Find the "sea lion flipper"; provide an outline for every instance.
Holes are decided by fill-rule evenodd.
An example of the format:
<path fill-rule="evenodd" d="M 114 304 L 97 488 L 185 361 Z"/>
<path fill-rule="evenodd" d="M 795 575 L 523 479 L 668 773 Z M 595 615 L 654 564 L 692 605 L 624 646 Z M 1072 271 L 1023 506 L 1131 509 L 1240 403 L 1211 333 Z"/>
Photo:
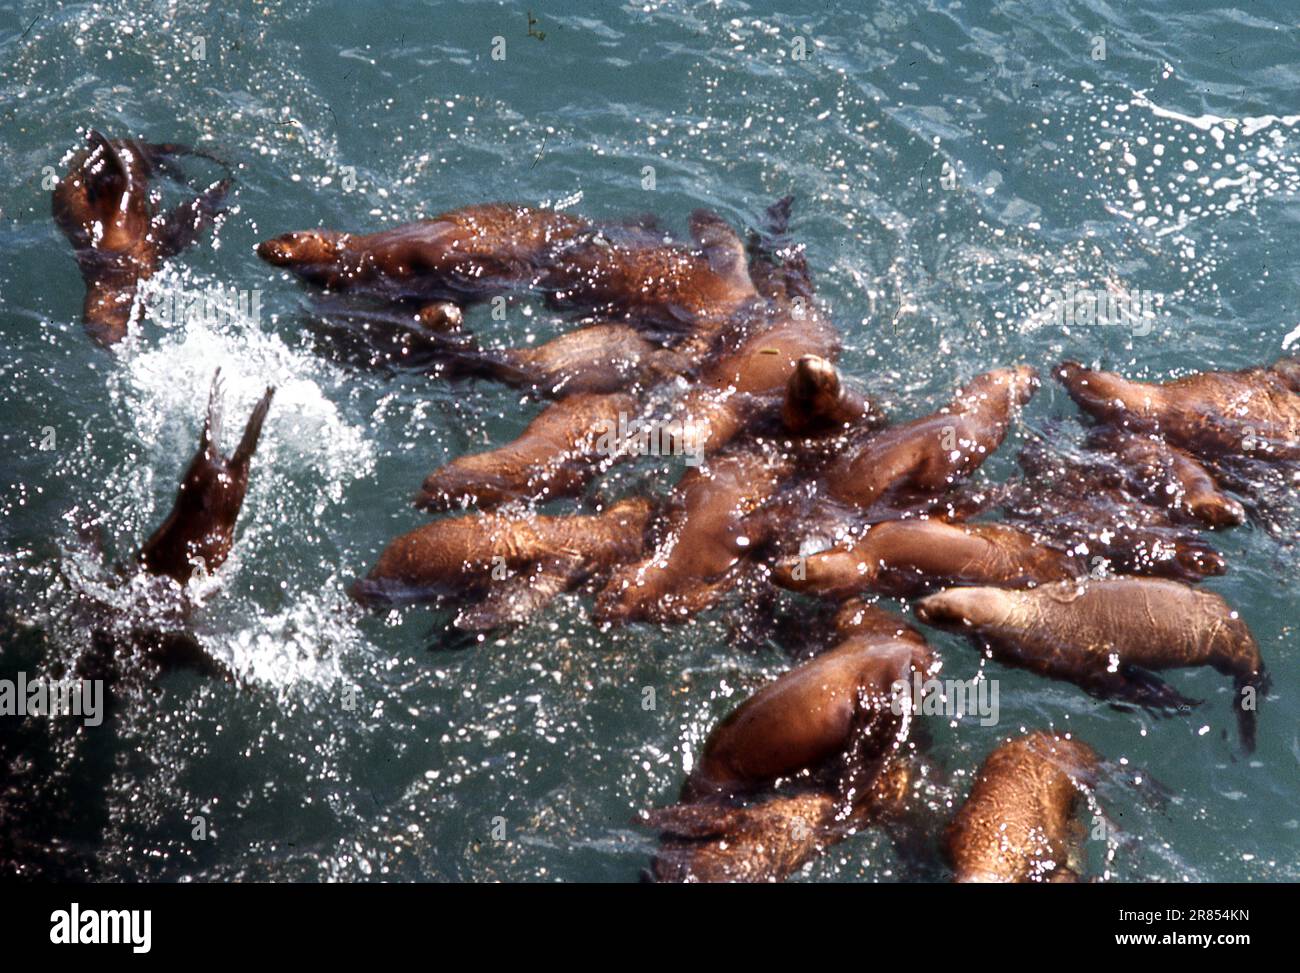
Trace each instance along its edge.
<path fill-rule="evenodd" d="M 275 387 L 268 387 L 251 414 L 239 444 L 231 460 L 233 466 L 247 466 L 251 460 L 259 441 L 263 425 L 275 391 Z"/>
<path fill-rule="evenodd" d="M 1150 671 L 1131 664 L 1120 665 L 1118 673 L 1121 680 L 1119 694 L 1122 698 L 1148 709 L 1186 710 L 1201 704 L 1202 700 L 1190 699 L 1177 692 L 1173 687 Z"/>
<path fill-rule="evenodd" d="M 233 183 L 229 177 L 217 182 L 188 202 L 173 209 L 159 219 L 159 254 L 164 259 L 174 256 L 190 246 L 223 209 L 225 199 Z"/>
<path fill-rule="evenodd" d="M 224 386 L 221 376 L 221 369 L 219 365 L 214 372 L 210 388 L 209 399 L 203 428 L 201 433 L 199 447 L 201 453 L 211 456 L 219 455 L 223 421 L 223 408 Z"/>
<path fill-rule="evenodd" d="M 488 594 L 475 604 L 461 609 L 453 622 L 456 628 L 468 631 L 483 632 L 509 625 L 522 624 L 568 587 L 568 573 L 560 570 L 546 570 L 538 573 L 521 574 L 494 583 Z"/>
<path fill-rule="evenodd" d="M 637 822 L 663 833 L 681 837 L 703 839 L 731 833 L 744 816 L 743 809 L 716 804 L 678 804 L 667 807 L 652 809 L 642 812 Z"/>

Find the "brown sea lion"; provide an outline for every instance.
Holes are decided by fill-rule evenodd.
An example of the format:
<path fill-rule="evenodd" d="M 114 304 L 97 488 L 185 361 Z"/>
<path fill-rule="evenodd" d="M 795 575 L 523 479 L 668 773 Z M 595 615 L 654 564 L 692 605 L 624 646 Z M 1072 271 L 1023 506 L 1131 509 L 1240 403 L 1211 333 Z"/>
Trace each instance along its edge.
<path fill-rule="evenodd" d="M 1099 420 L 1134 429 L 1161 434 L 1168 442 L 1201 457 L 1248 454 L 1260 458 L 1300 460 L 1300 395 L 1294 387 L 1297 366 L 1294 359 L 1284 359 L 1273 366 L 1248 368 L 1233 372 L 1203 372 L 1160 384 L 1129 381 L 1115 373 L 1088 369 L 1075 362 L 1063 362 L 1054 372 L 1078 405 Z"/>
<path fill-rule="evenodd" d="M 577 495 L 599 471 L 601 464 L 614 461 L 614 442 L 605 432 L 618 429 L 619 423 L 639 415 L 638 400 L 626 394 L 584 394 L 572 395 L 546 407 L 513 442 L 495 449 L 454 459 L 429 475 L 415 501 L 418 507 L 433 511 L 471 505 L 487 509 L 512 501 L 542 502 Z"/>
<path fill-rule="evenodd" d="M 784 880 L 821 852 L 867 826 L 893 824 L 906 812 L 915 770 L 912 760 L 891 760 L 869 783 L 867 794 L 846 815 L 840 814 L 834 796 L 824 789 L 775 794 L 742 806 L 719 804 L 680 804 L 643 813 L 641 822 L 660 831 L 661 847 L 651 866 L 651 877 L 658 882 L 775 882 Z"/>
<path fill-rule="evenodd" d="M 1026 477 L 1008 482 L 998 489 L 1005 516 L 1045 543 L 1063 548 L 1085 560 L 1091 573 L 1140 574 L 1194 581 L 1225 573 L 1228 566 L 1223 556 L 1193 530 L 1176 522 L 1168 508 L 1149 505 L 1127 491 L 1128 475 L 1105 458 L 1057 454 L 1032 442 L 1017 455 Z"/>
<path fill-rule="evenodd" d="M 881 502 L 907 503 L 941 496 L 962 478 L 971 474 L 1003 441 L 1015 411 L 1033 395 L 1039 384 L 1035 370 L 1027 365 L 990 371 L 975 378 L 959 392 L 952 402 L 934 414 L 880 432 L 828 468 L 825 474 L 826 491 L 832 499 L 866 510 Z"/>
<path fill-rule="evenodd" d="M 222 419 L 220 368 L 214 375 L 207 412 L 197 451 L 183 476 L 174 507 L 165 521 L 144 544 L 137 557 L 146 572 L 169 577 L 184 586 L 200 564 L 206 572 L 216 570 L 226 559 L 233 544 L 235 526 L 247 489 L 250 466 L 275 389 L 269 387 L 253 410 L 235 452 L 228 458 L 219 451 Z"/>
<path fill-rule="evenodd" d="M 769 450 L 752 450 L 716 458 L 686 472 L 672 491 L 663 537 L 648 556 L 617 571 L 597 597 L 595 619 L 602 623 L 624 623 L 634 621 L 681 622 L 710 607 L 735 584 L 743 560 L 764 543 L 774 525 L 761 516 L 761 510 L 792 471 L 788 459 Z"/>
<path fill-rule="evenodd" d="M 844 808 L 853 806 L 862 795 L 886 758 L 899 754 L 909 735 L 912 715 L 911 694 L 913 672 L 928 674 L 935 661 L 924 641 L 868 635 L 852 635 L 832 649 L 792 669 L 747 699 L 714 729 L 682 790 L 681 800 L 687 803 L 746 795 L 772 785 L 779 779 L 800 776 L 824 776 Z"/>
<path fill-rule="evenodd" d="M 965 584 L 1022 587 L 1076 577 L 1083 573 L 1077 559 L 1036 542 L 1032 536 L 1009 525 L 985 523 L 953 525 L 939 520 L 919 518 L 884 522 L 869 527 L 864 535 L 849 544 L 804 557 L 786 558 L 772 567 L 772 579 L 779 585 L 796 591 L 839 599 L 869 591 L 895 596 L 911 596 L 942 587 Z"/>
<path fill-rule="evenodd" d="M 480 599 L 475 605 L 462 609 L 455 622 L 459 628 L 479 630 L 525 620 L 559 593 L 570 590 L 593 575 L 639 555 L 651 509 L 650 500 L 638 498 L 619 501 L 598 514 L 565 516 L 477 514 L 441 519 L 396 538 L 385 548 L 374 568 L 351 588 L 353 596 L 363 603 L 429 600 L 445 595 Z"/>
<path fill-rule="evenodd" d="M 1155 709 L 1195 706 L 1150 671 L 1206 665 L 1233 678 L 1239 727 L 1244 748 L 1254 750 L 1257 699 L 1268 691 L 1268 680 L 1258 645 L 1244 622 L 1219 595 L 1165 579 L 1119 577 L 1054 583 L 1027 590 L 980 587 L 955 588 L 925 597 L 914 608 L 923 623 L 966 634 L 986 646 L 992 657 L 1005 664 L 1076 684 L 1094 696 L 1123 700 Z"/>
<path fill-rule="evenodd" d="M 852 597 L 844 601 L 837 610 L 833 622 L 833 628 L 840 641 L 853 635 L 874 636 L 924 643 L 924 637 L 921 632 L 895 614 L 856 597 Z"/>
<path fill-rule="evenodd" d="M 1182 513 L 1210 527 L 1236 526 L 1245 522 L 1246 512 L 1241 504 L 1224 493 L 1205 466 L 1189 453 L 1165 442 L 1161 438 L 1102 425 L 1090 438 L 1090 445 L 1110 450 L 1134 477 L 1137 489 L 1148 501 Z"/>
<path fill-rule="evenodd" d="M 1003 743 L 988 756 L 980 768 L 968 797 L 948 826 L 945 836 L 945 851 L 957 882 L 1027 883 L 1032 882 L 1075 882 L 1080 876 L 1071 865 L 1080 855 L 1084 832 L 1077 818 L 1084 792 L 1093 786 L 1100 762 L 1095 752 L 1081 741 L 1036 730 L 1026 736 Z"/>
<path fill-rule="evenodd" d="M 220 161 L 198 150 L 175 144 L 155 144 L 129 139 L 109 140 L 93 129 L 87 132 L 88 146 L 74 153 L 66 174 L 53 192 L 52 208 L 55 221 L 72 244 L 86 288 L 83 313 L 85 327 L 94 340 L 107 347 L 124 338 L 138 310 L 135 298 L 139 282 L 155 274 L 162 262 L 191 244 L 219 211 L 232 182 L 224 178 L 185 204 L 165 213 L 160 212 L 160 195 L 152 184 L 158 171 L 179 175 L 171 159 L 185 154 Z"/>
<path fill-rule="evenodd" d="M 676 328 L 718 325 L 756 294 L 745 270 L 743 245 L 722 220 L 702 211 L 691 216 L 695 248 L 664 242 L 664 236 L 636 226 L 595 225 L 583 218 L 550 210 L 507 204 L 486 204 L 459 208 L 429 219 L 370 234 L 350 234 L 324 230 L 293 232 L 258 244 L 257 252 L 266 262 L 286 268 L 317 286 L 393 300 L 466 304 L 517 289 L 539 289 L 554 306 Z"/>

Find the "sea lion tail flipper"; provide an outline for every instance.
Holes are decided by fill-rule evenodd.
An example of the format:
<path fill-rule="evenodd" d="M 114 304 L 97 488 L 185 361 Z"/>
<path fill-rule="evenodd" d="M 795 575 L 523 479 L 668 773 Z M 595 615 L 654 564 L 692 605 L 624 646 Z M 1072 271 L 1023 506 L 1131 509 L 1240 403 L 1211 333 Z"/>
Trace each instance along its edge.
<path fill-rule="evenodd" d="M 275 387 L 268 387 L 251 414 L 240 441 L 231 461 L 234 466 L 245 466 L 249 464 L 258 444 L 265 419 L 268 413 L 275 390 Z"/>
<path fill-rule="evenodd" d="M 174 256 L 195 242 L 202 231 L 211 224 L 223 210 L 225 200 L 234 181 L 228 177 L 217 182 L 188 202 L 171 210 L 161 219 L 159 252 L 164 259 Z"/>
<path fill-rule="evenodd" d="M 205 419 L 200 438 L 200 451 L 210 455 L 218 455 L 220 451 L 220 442 L 222 437 L 224 384 L 221 377 L 221 367 L 217 366 L 213 375 Z"/>
<path fill-rule="evenodd" d="M 1148 709 L 1185 711 L 1200 705 L 1203 701 L 1186 697 L 1176 691 L 1173 687 L 1150 671 L 1131 664 L 1120 665 L 1118 674 L 1122 681 L 1121 696 L 1127 700 Z"/>
<path fill-rule="evenodd" d="M 140 143 L 148 156 L 151 164 L 161 169 L 180 181 L 184 181 L 183 174 L 175 175 L 178 171 L 170 164 L 169 159 L 179 156 L 188 156 L 206 159 L 222 167 L 233 178 L 234 167 L 224 158 L 211 152 L 180 143 Z"/>
<path fill-rule="evenodd" d="M 510 625 L 523 624 L 568 587 L 569 577 L 565 571 L 547 570 L 536 574 L 522 574 L 494 583 L 488 594 L 475 604 L 461 609 L 455 618 L 453 627 L 471 632 L 484 632 Z"/>
<path fill-rule="evenodd" d="M 87 141 L 92 147 L 92 156 L 98 154 L 103 160 L 101 165 L 82 165 L 82 171 L 89 199 L 92 203 L 104 196 L 119 197 L 129 188 L 131 180 L 130 170 L 111 141 L 96 129 L 89 129 L 86 135 Z"/>
<path fill-rule="evenodd" d="M 1250 674 L 1238 677 L 1234 682 L 1235 703 L 1233 708 L 1237 711 L 1238 728 L 1243 750 L 1248 754 L 1253 753 L 1256 746 L 1257 712 L 1260 698 L 1268 694 L 1271 687 L 1271 679 L 1261 662 L 1258 667 Z"/>

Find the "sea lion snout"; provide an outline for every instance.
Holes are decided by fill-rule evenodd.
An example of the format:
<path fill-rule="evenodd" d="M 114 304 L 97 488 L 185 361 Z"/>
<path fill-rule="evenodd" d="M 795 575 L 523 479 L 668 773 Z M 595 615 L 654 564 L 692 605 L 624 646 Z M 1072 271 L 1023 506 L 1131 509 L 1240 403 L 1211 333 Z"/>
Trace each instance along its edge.
<path fill-rule="evenodd" d="M 1005 598 L 1005 593 L 999 589 L 984 587 L 964 587 L 945 590 L 921 599 L 915 606 L 916 617 L 924 623 L 942 629 L 961 629 L 981 623 L 1000 614 L 997 610 Z"/>
<path fill-rule="evenodd" d="M 333 269 L 344 249 L 343 235 L 334 231 L 312 230 L 291 232 L 259 243 L 255 249 L 259 257 L 272 265 L 289 268 L 302 275 Z"/>

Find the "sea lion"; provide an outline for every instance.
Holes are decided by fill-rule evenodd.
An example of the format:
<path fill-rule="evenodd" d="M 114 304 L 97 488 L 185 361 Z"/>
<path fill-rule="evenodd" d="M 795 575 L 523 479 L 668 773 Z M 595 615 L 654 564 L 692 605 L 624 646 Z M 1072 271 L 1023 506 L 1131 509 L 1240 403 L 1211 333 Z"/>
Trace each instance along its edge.
<path fill-rule="evenodd" d="M 891 760 L 871 781 L 867 795 L 846 816 L 839 814 L 833 794 L 821 789 L 776 794 L 739 807 L 720 804 L 679 804 L 642 813 L 641 824 L 660 830 L 660 850 L 652 862 L 650 876 L 658 882 L 775 882 L 784 880 L 823 850 L 869 825 L 892 826 L 905 813 L 915 774 L 914 762 L 906 759 Z"/>
<path fill-rule="evenodd" d="M 183 476 L 172 512 L 139 551 L 138 561 L 146 572 L 169 577 L 181 585 L 187 584 L 198 566 L 209 572 L 217 569 L 226 559 L 233 544 L 235 525 L 246 494 L 250 466 L 274 392 L 274 388 L 268 388 L 253 410 L 234 453 L 227 458 L 219 450 L 222 424 L 222 387 L 219 367 L 214 374 L 205 422 L 200 436 L 199 447 Z"/>
<path fill-rule="evenodd" d="M 927 674 L 936 662 L 925 641 L 874 635 L 852 635 L 830 650 L 790 670 L 743 702 L 713 730 L 681 792 L 683 803 L 739 797 L 772 785 L 780 778 L 824 776 L 845 809 L 861 798 L 885 759 L 900 752 L 910 733 L 912 672 Z"/>
<path fill-rule="evenodd" d="M 86 291 L 83 309 L 84 326 L 95 341 L 107 347 L 122 339 L 138 312 L 135 298 L 139 282 L 155 274 L 162 262 L 194 242 L 219 211 L 233 181 L 225 177 L 183 205 L 165 213 L 160 212 L 160 195 L 151 185 L 157 171 L 179 174 L 171 159 L 181 155 L 200 156 L 221 162 L 201 151 L 174 144 L 155 144 L 133 139 L 108 139 L 93 129 L 87 132 L 87 146 L 74 153 L 66 174 L 52 193 L 53 218 L 73 246 Z"/>
<path fill-rule="evenodd" d="M 444 595 L 481 599 L 473 606 L 462 608 L 454 623 L 464 630 L 483 630 L 527 619 L 559 593 L 570 590 L 591 576 L 641 554 L 644 529 L 651 513 L 651 502 L 643 498 L 621 500 L 595 515 L 544 516 L 540 515 L 516 516 L 482 513 L 438 520 L 394 539 L 384 550 L 372 571 L 352 586 L 353 597 L 364 604 L 432 600 Z"/>
<path fill-rule="evenodd" d="M 1238 526 L 1246 521 L 1245 507 L 1224 492 L 1204 465 L 1188 452 L 1170 445 L 1157 436 L 1144 435 L 1113 427 L 1101 426 L 1090 437 L 1090 445 L 1110 450 L 1130 473 L 1136 490 L 1149 502 L 1167 507 L 1210 527 Z"/>
<path fill-rule="evenodd" d="M 1130 381 L 1113 372 L 1092 370 L 1070 360 L 1060 364 L 1054 374 L 1081 408 L 1099 420 L 1145 432 L 1158 432 L 1170 443 L 1199 457 L 1248 454 L 1263 459 L 1300 460 L 1300 395 L 1294 387 L 1299 367 L 1294 359 L 1284 359 L 1270 367 L 1252 367 L 1233 372 L 1200 372 L 1161 384 Z"/>
<path fill-rule="evenodd" d="M 785 428 L 795 434 L 810 435 L 844 431 L 848 428 L 883 424 L 883 417 L 879 417 L 873 403 L 865 396 L 848 385 L 833 362 L 818 355 L 808 354 L 798 359 L 788 380 L 782 410 L 782 421 Z"/>
<path fill-rule="evenodd" d="M 1032 536 L 1009 525 L 986 523 L 956 525 L 933 519 L 906 519 L 875 524 L 850 544 L 811 555 L 784 559 L 773 566 L 772 577 L 777 584 L 796 591 L 839 599 L 871 590 L 893 596 L 911 596 L 942 587 L 967 584 L 1023 587 L 1080 576 L 1083 571 L 1075 558 L 1036 542 Z"/>
<path fill-rule="evenodd" d="M 833 500 L 865 510 L 881 503 L 907 503 L 939 497 L 958 480 L 970 475 L 1003 441 L 1015 411 L 1032 397 L 1039 384 L 1035 370 L 1027 365 L 993 370 L 976 377 L 958 392 L 952 402 L 934 414 L 880 432 L 830 466 L 824 474 L 826 492 Z"/>
<path fill-rule="evenodd" d="M 1084 792 L 1092 787 L 1101 762 L 1093 749 L 1076 739 L 1036 730 L 1023 737 L 1003 743 L 988 756 L 980 768 L 968 797 L 945 832 L 945 851 L 957 882 L 1072 882 L 1080 880 L 1071 863 L 1079 858 L 1084 831 L 1076 818 Z"/>
<path fill-rule="evenodd" d="M 844 601 L 837 610 L 831 627 L 841 641 L 853 635 L 873 636 L 917 642 L 925 645 L 925 639 L 920 631 L 895 614 L 854 596 Z"/>
<path fill-rule="evenodd" d="M 601 623 L 625 623 L 633 621 L 681 622 L 710 607 L 735 584 L 743 560 L 759 548 L 775 525 L 761 516 L 762 510 L 791 472 L 789 460 L 773 451 L 756 449 L 713 459 L 703 466 L 687 470 L 672 491 L 663 537 L 649 555 L 616 571 L 596 599 L 595 619 Z"/>
<path fill-rule="evenodd" d="M 1227 563 L 1220 553 L 1195 531 L 1177 523 L 1168 508 L 1149 505 L 1128 492 L 1129 476 L 1109 459 L 1084 455 L 1070 456 L 1050 451 L 1040 444 L 1030 443 L 1016 457 L 1027 476 L 1001 485 L 999 500 L 1005 516 L 1046 544 L 1063 548 L 1086 560 L 1092 573 L 1109 572 L 1167 577 L 1194 582 L 1227 572 Z"/>
<path fill-rule="evenodd" d="M 550 210 L 507 204 L 482 204 L 453 210 L 429 219 L 370 234 L 351 234 L 325 230 L 299 231 L 261 242 L 256 249 L 261 258 L 321 287 L 395 300 L 464 305 L 517 289 L 538 289 L 553 306 L 681 329 L 708 323 L 714 327 L 756 294 L 745 270 L 743 245 L 722 220 L 700 210 L 690 220 L 696 248 L 665 242 L 663 235 L 638 226 L 596 225 L 581 217 Z"/>
<path fill-rule="evenodd" d="M 1257 698 L 1266 693 L 1269 684 L 1260 650 L 1247 625 L 1219 595 L 1165 579 L 1119 577 L 1054 583 L 1026 590 L 979 587 L 955 588 L 925 597 L 914 608 L 923 623 L 969 635 L 1002 663 L 1073 683 L 1092 695 L 1122 700 L 1153 709 L 1181 709 L 1195 705 L 1150 671 L 1205 665 L 1233 678 L 1240 734 L 1246 751 L 1254 750 Z"/>
<path fill-rule="evenodd" d="M 485 510 L 512 501 L 542 502 L 579 494 L 600 468 L 602 462 L 613 463 L 616 445 L 606 433 L 640 412 L 636 399 L 626 394 L 582 394 L 572 395 L 546 407 L 513 442 L 490 451 L 459 457 L 428 475 L 415 501 L 417 506 L 433 512 L 473 504 Z"/>

